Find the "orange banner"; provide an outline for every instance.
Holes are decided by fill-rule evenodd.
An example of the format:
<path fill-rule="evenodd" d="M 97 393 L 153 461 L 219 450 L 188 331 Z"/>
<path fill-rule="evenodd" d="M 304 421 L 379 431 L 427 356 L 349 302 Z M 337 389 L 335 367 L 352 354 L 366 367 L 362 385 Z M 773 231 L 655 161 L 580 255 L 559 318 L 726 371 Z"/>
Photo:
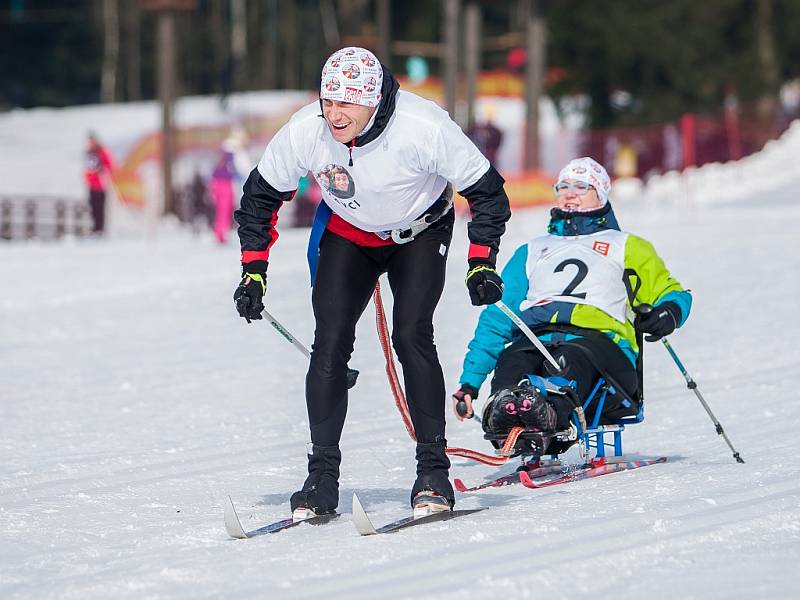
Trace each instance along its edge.
<path fill-rule="evenodd" d="M 139 170 L 146 163 L 150 161 L 158 163 L 161 158 L 161 132 L 152 132 L 141 137 L 120 163 L 119 167 L 114 173 L 114 182 L 122 202 L 131 206 L 144 207 L 144 187 Z M 187 153 L 219 150 L 223 141 L 230 134 L 232 127 L 229 123 L 212 126 L 200 126 L 175 130 L 176 146 L 176 154 L 178 158 Z M 282 113 L 266 117 L 255 115 L 249 115 L 237 120 L 236 126 L 245 132 L 249 145 L 257 147 L 259 155 L 267 142 L 289 118 L 294 111 L 302 105 L 302 103 Z"/>
<path fill-rule="evenodd" d="M 543 205 L 554 204 L 554 199 L 552 187 L 553 179 L 540 172 L 534 170 L 520 174 L 507 177 L 504 188 L 508 196 L 512 209 Z M 467 201 L 461 195 L 456 195 L 456 208 L 460 211 L 468 211 Z"/>

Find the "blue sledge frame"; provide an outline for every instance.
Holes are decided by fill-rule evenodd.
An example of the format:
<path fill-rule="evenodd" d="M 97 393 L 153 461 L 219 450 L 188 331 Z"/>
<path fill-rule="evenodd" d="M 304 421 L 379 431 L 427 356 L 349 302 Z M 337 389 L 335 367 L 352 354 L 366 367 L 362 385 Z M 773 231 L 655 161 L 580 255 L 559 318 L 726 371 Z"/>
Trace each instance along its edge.
<path fill-rule="evenodd" d="M 606 458 L 606 447 L 613 448 L 612 456 L 619 457 L 623 456 L 622 445 L 622 433 L 627 425 L 636 424 L 644 421 L 644 403 L 640 398 L 638 414 L 611 421 L 612 423 L 601 425 L 599 423 L 606 398 L 608 394 L 618 394 L 616 387 L 607 382 L 602 376 L 597 382 L 589 396 L 582 406 L 584 412 L 600 391 L 600 394 L 591 424 L 587 423 L 587 429 L 583 431 L 576 417 L 572 417 L 578 430 L 578 434 L 582 439 L 586 451 L 595 450 L 595 458 Z M 606 434 L 611 434 L 614 439 L 610 442 L 606 440 Z"/>

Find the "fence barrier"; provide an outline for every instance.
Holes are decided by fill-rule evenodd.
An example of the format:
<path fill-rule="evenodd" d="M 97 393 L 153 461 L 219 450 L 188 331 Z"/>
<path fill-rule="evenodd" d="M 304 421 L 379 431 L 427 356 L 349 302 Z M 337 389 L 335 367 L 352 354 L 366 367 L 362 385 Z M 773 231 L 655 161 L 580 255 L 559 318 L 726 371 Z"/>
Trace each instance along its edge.
<path fill-rule="evenodd" d="M 73 198 L 46 196 L 0 196 L 0 239 L 5 240 L 35 239 L 46 240 L 60 239 L 69 236 L 84 237 L 90 234 L 92 225 L 87 201 Z"/>

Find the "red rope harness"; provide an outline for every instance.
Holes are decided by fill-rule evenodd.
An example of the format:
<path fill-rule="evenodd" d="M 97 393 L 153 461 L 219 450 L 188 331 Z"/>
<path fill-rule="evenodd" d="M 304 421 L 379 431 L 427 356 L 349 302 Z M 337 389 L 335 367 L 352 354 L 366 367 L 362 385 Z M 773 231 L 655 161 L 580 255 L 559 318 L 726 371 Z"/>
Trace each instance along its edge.
<path fill-rule="evenodd" d="M 373 297 L 375 306 L 377 327 L 379 340 L 383 351 L 386 363 L 386 371 L 389 381 L 390 386 L 395 402 L 404 424 L 412 440 L 416 441 L 416 436 L 405 396 L 395 368 L 393 354 L 390 343 L 390 337 L 389 330 L 380 292 L 380 283 L 377 281 Z"/>
<path fill-rule="evenodd" d="M 380 292 L 380 283 L 377 281 L 373 296 L 375 307 L 377 328 L 380 344 L 385 358 L 387 375 L 392 393 L 404 424 L 412 440 L 417 441 L 407 402 L 395 367 L 393 352 L 391 346 L 389 329 Z M 500 466 L 508 461 L 518 438 L 524 429 L 520 427 L 515 427 L 510 431 L 509 435 L 497 456 L 463 448 L 447 448 L 446 452 L 451 455 L 469 459 L 493 466 Z"/>

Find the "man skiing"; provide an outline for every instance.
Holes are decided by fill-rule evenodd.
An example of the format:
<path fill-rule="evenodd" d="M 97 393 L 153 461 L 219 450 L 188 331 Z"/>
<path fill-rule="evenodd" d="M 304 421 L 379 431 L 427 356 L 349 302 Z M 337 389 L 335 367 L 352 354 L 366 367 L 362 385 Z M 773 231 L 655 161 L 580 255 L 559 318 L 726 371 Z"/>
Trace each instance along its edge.
<path fill-rule="evenodd" d="M 312 303 L 316 324 L 314 343 L 305 385 L 312 446 L 308 459 L 308 476 L 301 489 L 290 497 L 295 518 L 332 512 L 338 506 L 339 443 L 347 408 L 347 364 L 353 349 L 356 324 L 367 304 L 380 275 L 386 271 L 394 297 L 392 341 L 403 367 L 406 393 L 417 438 L 417 477 L 411 492 L 412 506 L 428 510 L 449 510 L 455 502 L 448 476 L 450 463 L 446 455 L 444 379 L 434 344 L 432 318 L 443 289 L 446 259 L 454 222 L 452 196 L 454 187 L 468 200 L 471 210 L 469 264 L 466 282 L 473 305 L 492 304 L 501 298 L 503 283 L 495 268 L 496 255 L 510 212 L 502 178 L 441 107 L 401 89 L 393 76 L 369 50 L 350 46 L 333 53 L 322 69 L 320 100 L 298 110 L 269 143 L 262 158 L 245 183 L 241 207 L 236 213 L 242 252 L 242 279 L 234 295 L 238 313 L 246 319 L 261 319 L 270 247 L 276 241 L 276 215 L 282 203 L 291 199 L 299 179 L 309 171 L 319 181 L 323 196 L 312 231 L 309 255 L 313 284 Z"/>
<path fill-rule="evenodd" d="M 571 160 L 560 172 L 554 188 L 557 206 L 552 209 L 547 234 L 519 247 L 501 273 L 505 286 L 502 301 L 522 318 L 564 368 L 562 375 L 577 383 L 577 397 L 585 402 L 601 374 L 611 376 L 626 392 L 609 394 L 603 406 L 601 423 L 638 413 L 636 364 L 639 351 L 634 325 L 627 312 L 641 304 L 653 305 L 652 311 L 639 317 L 635 327 L 647 334 L 646 341 L 656 341 L 684 323 L 691 309 L 691 295 L 673 278 L 649 241 L 620 230 L 609 200 L 610 180 L 605 169 L 590 157 Z M 465 358 L 458 391 L 453 396 L 454 408 L 463 399 L 471 418 L 480 387 L 490 372 L 494 371 L 490 396 L 482 411 L 482 426 L 487 433 L 506 434 L 514 425 L 545 432 L 566 429 L 576 401 L 567 394 L 548 394 L 546 398 L 525 382 L 527 374 L 548 376 L 545 358 L 498 307 L 483 310 Z"/>

